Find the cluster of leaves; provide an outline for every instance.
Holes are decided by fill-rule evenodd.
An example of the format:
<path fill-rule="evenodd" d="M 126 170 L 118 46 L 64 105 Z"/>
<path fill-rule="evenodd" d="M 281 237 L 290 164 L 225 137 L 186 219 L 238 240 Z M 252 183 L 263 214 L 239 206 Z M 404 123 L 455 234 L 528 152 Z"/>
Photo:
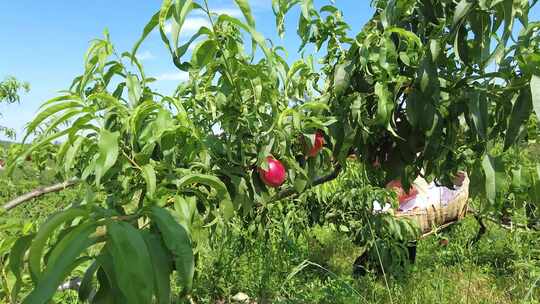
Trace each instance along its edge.
<path fill-rule="evenodd" d="M 329 14 L 326 18 L 320 16 L 309 1 L 301 1 L 302 12 L 299 23 L 299 33 L 304 43 L 314 43 L 317 49 L 326 43 L 327 53 L 323 60 L 320 79 L 325 79 L 325 88 L 320 99 L 327 102 L 340 123 L 333 125 L 331 136 L 335 139 L 334 156 L 346 155 L 351 147 L 356 149 L 361 159 L 368 163 L 379 162 L 390 178 L 401 177 L 406 183 L 423 169 L 429 179 L 436 178 L 449 185 L 450 175 L 460 168 L 473 168 L 468 162 L 488 158 L 487 153 L 496 142 L 504 141 L 507 148 L 524 136 L 523 126 L 534 110 L 540 113 L 538 57 L 540 24 L 528 21 L 528 10 L 537 1 L 444 1 L 382 0 L 372 2 L 376 10 L 373 17 L 355 37 L 347 37 L 340 11 L 325 5 L 319 12 Z M 291 7 L 284 2 L 279 7 L 281 17 Z M 518 37 L 512 37 L 518 21 L 522 28 Z"/>
<path fill-rule="evenodd" d="M 522 220 L 513 220 L 514 223 L 518 223 L 529 227 L 538 229 L 540 204 L 540 164 L 538 164 L 538 153 L 536 150 L 538 146 L 533 140 L 529 144 L 521 146 L 516 146 L 503 152 L 502 144 L 498 145 L 491 150 L 491 160 L 492 172 L 490 173 L 491 179 L 487 180 L 489 186 L 493 188 L 493 197 L 489 198 L 480 188 L 484 186 L 482 177 L 477 174 L 471 175 L 473 187 L 471 189 L 480 204 L 477 206 L 480 210 L 482 214 L 492 216 L 500 221 L 508 223 L 513 216 L 519 214 L 525 209 L 526 215 L 525 222 L 519 223 Z"/>
<path fill-rule="evenodd" d="M 160 10 L 152 17 L 131 52 L 117 53 L 108 35 L 92 42 L 84 58 L 84 73 L 75 78 L 69 89 L 45 103 L 27 129 L 29 135 L 39 130 L 39 136 L 17 161 L 58 139 L 63 140 L 56 155 L 63 177 L 80 179 L 85 194 L 80 202 L 51 216 L 36 234 L 18 239 L 10 256 L 17 272 L 27 264 L 35 288 L 22 303 L 47 303 L 60 283 L 78 264 L 89 263 L 79 293 L 81 301 L 131 303 L 168 303 L 171 297 L 171 274 L 175 274 L 184 295 L 190 292 L 202 230 L 213 232 L 238 213 L 248 222 L 263 221 L 265 211 L 273 202 L 306 189 L 335 175 L 352 152 L 373 173 L 372 162 L 379 162 L 386 178 L 402 177 L 405 185 L 423 169 L 430 180 L 435 177 L 445 184 L 456 170 L 483 162 L 482 190 L 493 204 L 494 191 L 489 149 L 503 139 L 507 148 L 522 140 L 525 131 L 521 127 L 538 107 L 538 71 L 529 63 L 538 61 L 538 23 L 528 23 L 527 16 L 531 4 L 527 1 L 427 1 L 404 0 L 374 1 L 375 15 L 355 37 L 350 38 L 341 12 L 333 5 L 316 9 L 311 1 L 272 1 L 281 33 L 284 15 L 296 4 L 300 4 L 299 34 L 304 52 L 309 44 L 326 51 L 317 69 L 314 56 L 308 55 L 289 66 L 279 54 L 282 48 L 270 46 L 257 30 L 247 0 L 235 0 L 246 20 L 211 13 L 206 1 L 164 0 Z M 141 43 L 156 28 L 171 55 L 174 66 L 189 73 L 189 80 L 180 84 L 170 97 L 151 90 L 152 77 L 147 77 L 135 55 Z M 264 187 L 253 168 L 266 166 L 265 159 L 271 153 L 287 166 L 288 179 L 280 191 Z M 367 216 L 373 198 L 386 199 L 382 192 L 353 188 L 341 192 L 342 207 Z M 187 15 L 195 11 L 206 15 L 211 26 L 200 28 L 184 45 L 178 42 Z M 304 157 L 318 130 L 326 134 L 327 149 L 315 157 Z M 389 235 L 401 231 L 413 231 L 382 216 L 375 228 Z M 368 235 L 362 221 L 352 214 L 343 217 L 360 240 Z M 516 19 L 524 26 L 515 43 L 508 45 Z M 191 45 L 195 44 L 189 61 L 184 56 Z M 495 37 L 498 45 L 493 52 L 491 44 Z M 170 23 L 171 33 L 164 30 Z M 28 251 L 28 260 L 21 259 Z M 494 72 L 488 72 L 495 62 Z M 358 201 L 367 203 L 353 206 Z"/>
<path fill-rule="evenodd" d="M 386 271 L 391 272 L 398 272 L 402 270 L 402 266 L 408 263 L 409 259 L 407 244 L 419 237 L 420 233 L 416 223 L 407 220 L 395 218 L 390 211 L 381 212 L 386 202 L 396 202 L 395 193 L 370 185 L 378 183 L 373 179 L 369 180 L 367 171 L 360 165 L 353 161 L 349 161 L 343 173 L 333 181 L 318 186 L 306 192 L 299 197 L 298 204 L 307 211 L 310 225 L 326 225 L 330 228 L 345 234 L 358 246 L 362 247 L 365 253 L 366 261 L 374 264 L 374 268 L 379 267 L 379 263 L 383 264 Z M 378 179 L 385 178 L 379 175 Z"/>
<path fill-rule="evenodd" d="M 15 103 L 20 101 L 20 92 L 23 91 L 27 92 L 31 89 L 29 83 L 25 82 L 21 82 L 14 77 L 10 76 L 4 79 L 0 84 L 0 102 Z"/>
<path fill-rule="evenodd" d="M 9 104 L 16 103 L 20 101 L 20 92 L 23 91 L 27 92 L 31 89 L 29 83 L 25 82 L 21 82 L 14 77 L 10 76 L 0 82 L 0 103 L 4 102 Z M 15 139 L 15 131 L 12 129 L 4 126 L 0 126 L 0 133 L 2 133 L 11 139 Z"/>

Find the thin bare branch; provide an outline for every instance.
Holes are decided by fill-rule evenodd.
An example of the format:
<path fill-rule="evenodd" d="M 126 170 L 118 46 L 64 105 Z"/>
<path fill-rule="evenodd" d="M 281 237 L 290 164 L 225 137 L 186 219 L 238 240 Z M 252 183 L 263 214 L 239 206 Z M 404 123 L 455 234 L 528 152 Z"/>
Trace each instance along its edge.
<path fill-rule="evenodd" d="M 525 224 L 517 223 L 513 223 L 507 224 L 503 223 L 498 219 L 492 216 L 488 215 L 483 215 L 476 211 L 470 207 L 469 206 L 468 212 L 474 215 L 490 221 L 498 225 L 502 228 L 508 230 L 520 229 L 524 229 L 539 230 L 534 227 L 530 227 Z"/>
<path fill-rule="evenodd" d="M 41 196 L 48 193 L 61 191 L 74 185 L 78 184 L 79 180 L 73 179 L 75 180 L 70 180 L 55 184 L 50 186 L 42 187 L 33 190 L 27 193 L 15 198 L 8 202 L 3 205 L 2 208 L 8 211 L 28 201 Z"/>

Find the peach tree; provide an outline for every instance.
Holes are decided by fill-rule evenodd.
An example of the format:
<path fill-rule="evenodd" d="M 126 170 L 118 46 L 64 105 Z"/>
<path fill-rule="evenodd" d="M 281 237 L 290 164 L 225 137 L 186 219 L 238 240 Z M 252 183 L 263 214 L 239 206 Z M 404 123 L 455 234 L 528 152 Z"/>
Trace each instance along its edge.
<path fill-rule="evenodd" d="M 172 286 L 177 284 L 183 296 L 190 293 L 196 268 L 198 242 L 207 234 L 225 225 L 233 217 L 243 217 L 247 222 L 260 221 L 266 207 L 337 177 L 346 165 L 346 159 L 353 153 L 369 174 L 382 174 L 382 179 L 401 178 L 406 186 L 418 173 L 447 185 L 457 170 L 474 171 L 474 193 L 496 211 L 506 182 L 506 172 L 518 172 L 517 163 L 508 168 L 499 156 L 537 138 L 534 124 L 540 114 L 540 23 L 528 21 L 529 9 L 538 1 L 516 0 L 372 0 L 374 13 L 364 27 L 354 35 L 336 5 L 315 6 L 312 0 L 272 0 L 278 34 L 284 35 L 284 18 L 289 10 L 299 6 L 298 32 L 302 58 L 289 64 L 282 55 L 285 49 L 268 42 L 256 29 L 256 23 L 247 0 L 234 0 L 243 14 L 243 19 L 210 12 L 206 0 L 165 0 L 143 30 L 142 35 L 130 52 L 118 53 L 106 32 L 104 38 L 93 41 L 84 57 L 84 73 L 76 77 L 68 89 L 42 105 L 38 114 L 27 126 L 27 134 L 42 130 L 19 160 L 53 141 L 61 141 L 56 157 L 63 177 L 81 184 L 80 201 L 52 215 L 35 233 L 20 238 L 13 247 L 9 264 L 17 279 L 15 295 L 21 283 L 23 270 L 28 269 L 34 287 L 22 303 L 48 303 L 58 287 L 77 266 L 87 266 L 79 291 L 80 300 L 95 303 L 170 303 Z M 172 95 L 163 95 L 151 88 L 156 79 L 146 75 L 135 54 L 151 31 L 158 31 L 176 69 L 190 74 L 188 80 L 180 83 Z M 265 185 L 259 177 L 260 169 L 268 170 L 268 157 L 281 161 L 288 175 L 284 184 L 276 188 Z M 525 168 L 531 183 L 523 185 L 523 202 L 539 203 L 540 168 L 535 164 Z M 194 12 L 205 15 L 211 26 L 203 26 L 186 42 L 179 42 L 186 18 Z M 326 147 L 317 153 L 310 153 L 322 143 Z"/>

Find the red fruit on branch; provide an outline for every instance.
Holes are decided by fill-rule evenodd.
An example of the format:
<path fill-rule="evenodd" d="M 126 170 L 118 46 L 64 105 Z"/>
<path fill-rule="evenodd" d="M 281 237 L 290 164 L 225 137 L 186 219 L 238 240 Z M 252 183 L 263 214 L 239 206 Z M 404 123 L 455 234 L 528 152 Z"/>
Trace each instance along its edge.
<path fill-rule="evenodd" d="M 268 169 L 266 170 L 260 167 L 258 168 L 258 172 L 261 179 L 266 185 L 275 188 L 281 186 L 284 182 L 286 178 L 286 172 L 285 168 L 281 162 L 277 160 L 272 156 L 267 156 L 266 160 L 268 164 Z"/>
<path fill-rule="evenodd" d="M 315 135 L 315 139 L 313 145 L 309 151 L 308 154 L 309 157 L 313 157 L 317 155 L 317 154 L 323 147 L 325 143 L 324 137 L 322 132 L 321 131 L 317 131 Z"/>

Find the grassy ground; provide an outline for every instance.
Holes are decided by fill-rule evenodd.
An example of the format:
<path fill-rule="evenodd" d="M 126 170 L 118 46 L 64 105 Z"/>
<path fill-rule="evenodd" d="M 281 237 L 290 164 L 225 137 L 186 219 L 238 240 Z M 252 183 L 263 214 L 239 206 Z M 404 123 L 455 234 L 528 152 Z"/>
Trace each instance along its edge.
<path fill-rule="evenodd" d="M 0 282 L 9 282 L 7 288 L 4 284 L 0 284 L 0 304 L 8 303 L 6 299 L 6 288 L 9 293 L 15 278 L 7 269 L 7 256 L 15 239 L 24 231 L 25 234 L 35 232 L 41 223 L 50 215 L 56 211 L 66 207 L 78 199 L 78 194 L 76 190 L 69 190 L 63 192 L 46 195 L 39 199 L 31 201 L 16 208 L 9 212 L 4 214 L 0 213 Z M 6 177 L 4 171 L 0 171 L 0 205 L 2 205 L 7 201 L 40 186 L 54 183 L 57 181 L 54 177 L 52 172 L 49 171 L 39 172 L 28 164 L 23 171 L 18 171 L 10 178 Z M 70 302 L 70 299 L 77 299 L 73 295 L 59 294 L 57 297 L 57 303 L 77 303 L 75 300 Z M 30 287 L 30 281 L 27 275 L 26 280 L 21 292 L 27 292 Z"/>
<path fill-rule="evenodd" d="M 486 235 L 476 244 L 468 249 L 466 244 L 476 232 L 476 221 L 469 218 L 445 233 L 419 241 L 417 263 L 400 275 L 386 277 L 388 289 L 384 277 L 370 274 L 360 278 L 353 278 L 351 265 L 360 250 L 338 233 L 319 227 L 308 232 L 306 236 L 293 240 L 253 241 L 247 246 L 239 239 L 230 238 L 221 251 L 204 252 L 204 265 L 199 265 L 202 274 L 195 289 L 200 302 L 218 302 L 240 291 L 252 296 L 259 303 L 462 303 L 539 303 L 540 256 L 537 251 L 540 245 L 538 236 L 528 232 L 509 232 L 490 226 Z M 440 244 L 441 238 L 449 241 L 446 246 Z"/>
<path fill-rule="evenodd" d="M 195 283 L 193 294 L 196 303 L 228 303 L 236 293 L 243 292 L 250 296 L 252 302 L 263 303 L 540 303 L 540 235 L 527 231 L 508 231 L 489 225 L 487 234 L 475 245 L 468 247 L 467 243 L 473 238 L 478 228 L 474 218 L 469 218 L 438 235 L 422 240 L 418 243 L 417 261 L 403 273 L 387 277 L 371 274 L 358 278 L 352 276 L 352 263 L 361 250 L 350 242 L 345 236 L 326 227 L 307 228 L 302 233 L 285 227 L 283 218 L 275 218 L 264 234 L 258 237 L 237 225 L 233 225 L 212 238 L 200 244 Z M 7 245 L 10 237 L 16 236 L 26 223 L 31 222 L 33 229 L 51 213 L 70 204 L 77 198 L 77 190 L 47 196 L 0 217 L 0 243 Z M 41 176 L 35 180 L 35 173 L 29 172 L 11 180 L 1 179 L 0 200 L 2 202 L 38 185 L 53 180 L 52 176 Z M 57 295 L 54 303 L 77 303 L 75 292 L 65 292 Z M 448 245 L 440 245 L 440 239 L 448 240 Z M 0 258 L 9 248 L 0 249 Z"/>

